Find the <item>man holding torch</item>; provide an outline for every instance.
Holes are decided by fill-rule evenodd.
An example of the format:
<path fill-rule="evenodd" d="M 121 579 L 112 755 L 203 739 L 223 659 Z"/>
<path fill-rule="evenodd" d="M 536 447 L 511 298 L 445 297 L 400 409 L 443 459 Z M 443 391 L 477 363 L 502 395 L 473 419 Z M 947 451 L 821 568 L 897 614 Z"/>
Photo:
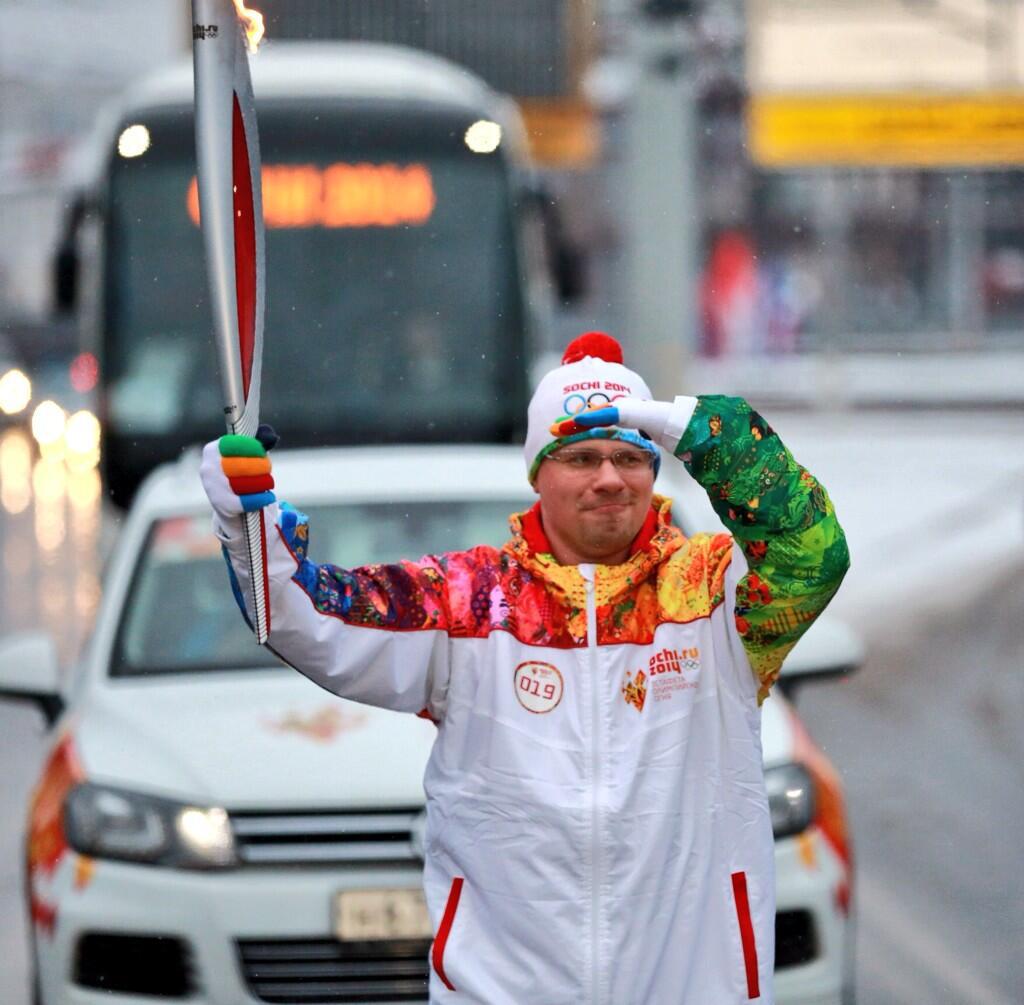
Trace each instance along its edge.
<path fill-rule="evenodd" d="M 393 564 L 350 569 L 311 562 L 306 517 L 239 479 L 237 461 L 256 455 L 268 475 L 270 462 L 257 439 L 230 436 L 206 445 L 201 472 L 240 604 L 253 622 L 252 579 L 243 516 L 257 509 L 265 518 L 269 647 L 283 660 L 335 695 L 431 718 L 439 728 L 424 780 L 428 808 L 424 884 L 434 930 L 430 1001 L 490 1005 L 730 1005 L 770 1001 L 774 953 L 774 847 L 761 758 L 759 708 L 790 649 L 828 603 L 848 568 L 846 541 L 824 488 L 796 462 L 769 425 L 741 399 L 712 396 L 653 402 L 644 379 L 626 366 L 616 340 L 589 332 L 568 346 L 561 365 L 543 377 L 529 405 L 525 463 L 538 504 L 511 519 L 511 539 L 500 549 L 481 547 Z M 729 532 L 686 537 L 671 522 L 671 501 L 653 493 L 661 447 L 673 454 L 704 489 Z"/>

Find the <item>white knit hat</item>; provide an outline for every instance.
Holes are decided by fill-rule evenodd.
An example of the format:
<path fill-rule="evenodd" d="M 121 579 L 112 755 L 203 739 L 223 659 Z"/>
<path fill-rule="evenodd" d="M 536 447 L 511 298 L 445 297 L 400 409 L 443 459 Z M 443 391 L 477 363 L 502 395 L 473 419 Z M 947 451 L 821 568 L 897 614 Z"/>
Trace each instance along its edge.
<path fill-rule="evenodd" d="M 573 340 L 565 350 L 561 366 L 547 373 L 536 388 L 528 408 L 528 425 L 524 454 L 531 483 L 544 458 L 552 451 L 566 444 L 589 438 L 612 438 L 622 440 L 651 451 L 658 460 L 660 456 L 654 443 L 636 430 L 610 427 L 571 431 L 567 435 L 555 436 L 550 427 L 588 408 L 614 403 L 616 399 L 626 397 L 649 400 L 652 396 L 647 384 L 638 374 L 624 366 L 621 346 L 614 338 L 602 332 L 588 332 Z"/>

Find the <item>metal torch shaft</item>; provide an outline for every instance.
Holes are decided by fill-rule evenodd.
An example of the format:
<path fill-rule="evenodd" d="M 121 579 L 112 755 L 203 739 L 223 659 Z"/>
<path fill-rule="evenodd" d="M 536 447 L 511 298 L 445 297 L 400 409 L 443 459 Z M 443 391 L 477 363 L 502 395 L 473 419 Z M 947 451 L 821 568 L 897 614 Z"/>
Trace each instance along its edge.
<path fill-rule="evenodd" d="M 192 0 L 197 172 L 201 222 L 227 430 L 234 433 L 253 436 L 258 429 L 262 359 L 265 258 L 260 176 L 261 169 L 254 101 L 243 30 L 231 0 Z M 256 639 L 265 643 L 269 633 L 269 600 L 265 554 L 266 533 L 262 511 L 244 516 Z"/>

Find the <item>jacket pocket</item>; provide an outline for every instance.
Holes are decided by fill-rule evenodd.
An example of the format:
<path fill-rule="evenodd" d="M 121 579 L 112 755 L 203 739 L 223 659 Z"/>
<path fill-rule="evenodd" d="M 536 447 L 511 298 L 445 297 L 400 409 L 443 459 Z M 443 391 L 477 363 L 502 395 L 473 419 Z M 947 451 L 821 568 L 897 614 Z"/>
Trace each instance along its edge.
<path fill-rule="evenodd" d="M 755 999 L 760 996 L 756 939 L 750 910 L 745 872 L 740 871 L 731 874 L 733 895 L 741 939 L 745 972 L 747 984 L 748 999 Z"/>
<path fill-rule="evenodd" d="M 463 877 L 453 877 L 443 916 L 432 946 L 431 959 L 433 970 L 448 990 L 455 991 L 455 988 L 446 975 L 444 967 L 444 957 L 446 945 L 453 925 L 458 908 L 464 881 Z"/>

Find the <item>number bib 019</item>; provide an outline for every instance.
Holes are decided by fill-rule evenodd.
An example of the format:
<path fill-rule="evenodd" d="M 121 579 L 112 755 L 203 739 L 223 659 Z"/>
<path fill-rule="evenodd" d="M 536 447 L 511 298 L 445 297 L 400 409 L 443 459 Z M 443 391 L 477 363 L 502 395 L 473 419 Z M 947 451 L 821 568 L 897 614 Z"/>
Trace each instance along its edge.
<path fill-rule="evenodd" d="M 544 713 L 552 711 L 560 702 L 563 692 L 563 679 L 558 669 L 549 663 L 534 661 L 528 661 L 517 665 L 514 675 L 514 688 L 517 699 L 526 710 L 533 713 Z"/>

